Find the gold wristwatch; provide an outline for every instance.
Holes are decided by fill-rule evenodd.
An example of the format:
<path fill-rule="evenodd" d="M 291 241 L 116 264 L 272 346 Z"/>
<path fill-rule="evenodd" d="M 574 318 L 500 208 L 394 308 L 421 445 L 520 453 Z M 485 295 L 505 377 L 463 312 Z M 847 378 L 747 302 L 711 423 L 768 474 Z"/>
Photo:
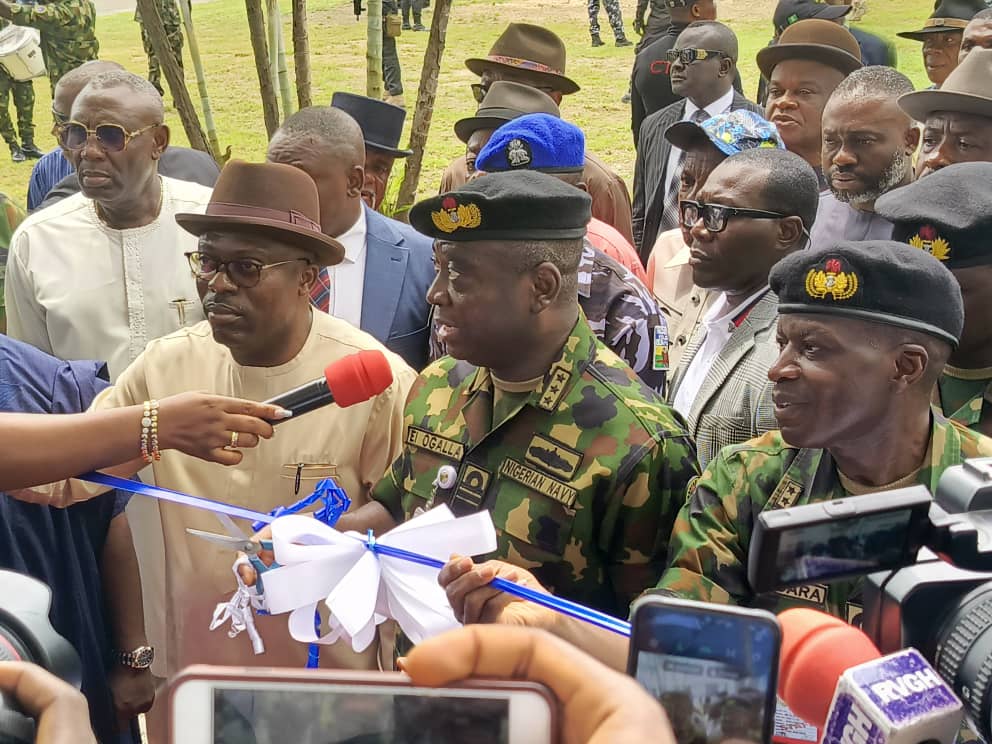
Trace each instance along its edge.
<path fill-rule="evenodd" d="M 154 647 L 145 645 L 128 652 L 114 650 L 112 653 L 113 660 L 122 665 L 135 670 L 141 670 L 148 669 L 153 662 L 155 655 Z"/>

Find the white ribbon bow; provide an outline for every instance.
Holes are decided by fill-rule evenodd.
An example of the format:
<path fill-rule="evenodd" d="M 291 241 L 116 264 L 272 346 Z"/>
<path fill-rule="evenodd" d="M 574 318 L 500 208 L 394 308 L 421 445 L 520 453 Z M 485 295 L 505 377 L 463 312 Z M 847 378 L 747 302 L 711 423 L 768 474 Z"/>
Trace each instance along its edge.
<path fill-rule="evenodd" d="M 439 569 L 371 551 L 364 536 L 354 532 L 341 533 L 308 516 L 287 515 L 272 522 L 273 550 L 279 567 L 263 574 L 265 605 L 271 614 L 289 613 L 289 634 L 299 642 L 329 644 L 345 638 L 357 653 L 367 648 L 375 638 L 376 626 L 389 618 L 396 620 L 405 634 L 415 643 L 459 625 L 437 580 Z M 452 554 L 475 555 L 493 552 L 497 546 L 495 529 L 487 510 L 456 519 L 445 505 L 419 515 L 376 539 L 377 543 L 446 562 Z M 329 610 L 329 632 L 319 637 L 314 628 L 314 614 L 321 599 Z"/>

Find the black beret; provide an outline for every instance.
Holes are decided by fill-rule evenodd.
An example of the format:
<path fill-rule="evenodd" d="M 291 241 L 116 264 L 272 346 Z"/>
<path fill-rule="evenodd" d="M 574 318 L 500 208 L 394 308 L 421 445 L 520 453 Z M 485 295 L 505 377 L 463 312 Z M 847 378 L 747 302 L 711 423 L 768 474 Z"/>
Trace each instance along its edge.
<path fill-rule="evenodd" d="M 499 240 L 546 240 L 580 238 L 584 236 L 591 216 L 591 199 L 585 192 L 555 177 L 535 171 L 510 171 L 488 174 L 468 182 L 455 190 L 417 203 L 410 211 L 410 224 L 419 232 L 430 237 L 453 242 Z"/>
<path fill-rule="evenodd" d="M 795 252 L 778 262 L 772 269 L 769 280 L 771 288 L 779 297 L 779 314 L 804 313 L 837 315 L 905 328 L 933 335 L 956 346 L 964 324 L 964 311 L 960 288 L 952 274 L 933 256 L 898 242 L 877 240 L 859 242 L 841 241 L 828 248 Z"/>
<path fill-rule="evenodd" d="M 992 264 L 992 163 L 969 162 L 947 166 L 901 188 L 888 192 L 875 202 L 875 212 L 894 224 L 893 239 L 924 250 L 942 261 L 950 269 Z"/>

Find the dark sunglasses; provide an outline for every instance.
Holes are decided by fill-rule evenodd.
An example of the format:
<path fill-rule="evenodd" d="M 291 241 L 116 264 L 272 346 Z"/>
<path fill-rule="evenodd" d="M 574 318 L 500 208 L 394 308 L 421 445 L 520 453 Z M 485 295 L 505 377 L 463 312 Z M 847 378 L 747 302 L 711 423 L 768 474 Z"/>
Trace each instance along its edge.
<path fill-rule="evenodd" d="M 262 270 L 299 261 L 310 262 L 305 258 L 300 258 L 265 264 L 253 259 L 236 259 L 229 261 L 219 261 L 213 257 L 197 251 L 184 253 L 187 259 L 193 274 L 197 279 L 210 282 L 219 272 L 224 272 L 229 280 L 240 288 L 253 288 L 260 282 Z"/>
<path fill-rule="evenodd" d="M 698 48 L 685 48 L 683 49 L 671 49 L 666 54 L 668 61 L 673 63 L 679 60 L 683 65 L 688 65 L 698 61 L 714 58 L 729 58 L 729 55 L 719 51 L 709 50 Z"/>
<path fill-rule="evenodd" d="M 775 212 L 763 210 L 730 207 L 716 204 L 710 204 L 688 200 L 682 200 L 679 204 L 683 226 L 688 229 L 693 227 L 698 220 L 702 218 L 704 227 L 711 233 L 718 233 L 724 231 L 731 217 L 745 217 L 753 219 L 779 219 L 791 216 Z"/>
<path fill-rule="evenodd" d="M 489 90 L 489 86 L 484 86 L 480 83 L 473 83 L 471 87 L 474 99 L 477 103 L 481 103 L 485 97 Z M 550 96 L 554 92 L 554 88 L 538 86 L 530 86 Z"/>
<path fill-rule="evenodd" d="M 61 146 L 68 150 L 74 151 L 84 149 L 90 135 L 95 135 L 99 144 L 106 152 L 119 152 L 124 150 L 132 139 L 160 125 L 156 123 L 131 132 L 116 124 L 99 124 L 92 130 L 77 121 L 70 121 L 57 126 L 58 137 Z"/>

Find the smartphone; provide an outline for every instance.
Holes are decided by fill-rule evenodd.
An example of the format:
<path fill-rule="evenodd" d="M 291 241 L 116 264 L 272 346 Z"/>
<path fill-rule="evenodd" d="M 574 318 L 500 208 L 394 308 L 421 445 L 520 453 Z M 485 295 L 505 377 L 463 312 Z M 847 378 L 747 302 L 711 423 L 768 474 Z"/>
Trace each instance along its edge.
<path fill-rule="evenodd" d="M 551 744 L 556 741 L 557 701 L 552 692 L 541 684 L 523 681 L 474 680 L 445 688 L 414 687 L 405 674 L 389 672 L 193 666 L 186 669 L 170 682 L 169 699 L 170 741 L 176 744 L 465 744 Z"/>
<path fill-rule="evenodd" d="M 718 744 L 725 742 L 762 744 L 771 740 L 775 709 L 779 650 L 781 639 L 780 625 L 774 615 L 765 611 L 648 595 L 634 603 L 628 670 L 665 708 L 679 744 Z"/>
<path fill-rule="evenodd" d="M 761 512 L 755 522 L 748 558 L 748 579 L 754 593 L 763 593 L 819 581 L 826 582 L 876 571 L 889 570 L 915 563 L 920 549 L 924 545 L 930 526 L 929 514 L 932 499 L 928 490 L 921 485 L 887 492 L 882 500 L 875 494 L 831 500 L 783 509 L 774 509 Z"/>

